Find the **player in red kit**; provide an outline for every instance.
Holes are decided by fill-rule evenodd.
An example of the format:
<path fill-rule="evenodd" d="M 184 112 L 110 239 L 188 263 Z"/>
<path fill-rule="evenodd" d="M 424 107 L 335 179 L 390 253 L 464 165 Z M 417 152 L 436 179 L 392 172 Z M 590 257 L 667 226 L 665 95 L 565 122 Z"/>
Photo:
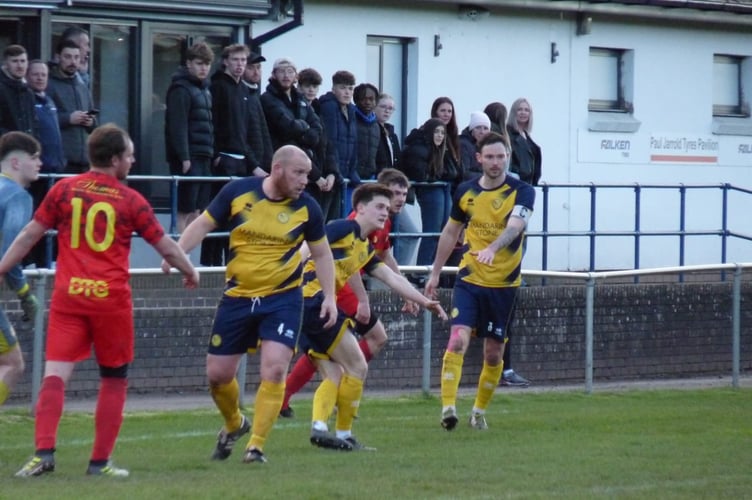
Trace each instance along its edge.
<path fill-rule="evenodd" d="M 89 158 L 92 164 L 88 172 L 61 180 L 52 187 L 31 221 L 17 237 L 0 262 L 0 275 L 19 262 L 48 229 L 56 228 L 59 251 L 48 324 L 45 371 L 36 409 L 35 430 L 35 454 L 15 475 L 19 477 L 37 476 L 53 471 L 58 424 L 62 415 L 65 389 L 76 363 L 89 358 L 93 346 L 100 373 L 100 384 L 95 416 L 95 437 L 87 474 L 126 477 L 129 471 L 113 466 L 110 459 L 122 422 L 127 389 L 127 370 L 134 357 L 134 332 L 132 303 L 128 269 L 132 234 L 136 232 L 170 263 L 182 272 L 186 287 L 198 286 L 199 276 L 183 251 L 164 231 L 147 201 L 137 192 L 123 184 L 134 161 L 134 145 L 126 132 L 110 123 L 96 129 L 88 139 Z"/>

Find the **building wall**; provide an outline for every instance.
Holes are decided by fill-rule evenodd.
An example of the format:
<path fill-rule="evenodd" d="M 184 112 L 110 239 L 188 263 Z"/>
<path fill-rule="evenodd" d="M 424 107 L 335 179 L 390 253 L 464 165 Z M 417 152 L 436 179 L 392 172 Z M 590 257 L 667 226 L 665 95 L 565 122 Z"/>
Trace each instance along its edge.
<path fill-rule="evenodd" d="M 599 284 L 595 289 L 594 332 L 594 382 L 604 381 L 727 375 L 731 373 L 731 283 L 655 283 L 651 284 Z M 200 292 L 182 290 L 178 276 L 167 278 L 159 276 L 134 278 L 136 358 L 130 369 L 130 392 L 148 394 L 203 392 L 207 389 L 204 369 L 206 346 L 216 304 L 221 292 L 221 277 L 205 275 Z M 579 285 L 531 286 L 520 290 L 520 305 L 513 330 L 512 367 L 537 384 L 581 384 L 585 377 L 585 287 Z M 386 325 L 390 340 L 384 351 L 370 363 L 367 388 L 373 390 L 395 390 L 420 391 L 423 365 L 423 316 L 411 317 L 400 312 L 401 301 L 389 291 L 371 291 L 371 302 Z M 747 281 L 742 286 L 741 337 L 741 374 L 752 371 L 752 286 Z M 430 377 L 432 390 L 439 390 L 441 362 L 449 331 L 448 324 L 432 319 Z M 98 369 L 90 359 L 78 366 L 68 390 L 69 397 L 91 397 L 98 389 Z M 27 364 L 26 373 L 10 398 L 16 401 L 30 401 L 33 333 L 24 329 L 18 333 Z M 472 341 L 465 361 L 462 386 L 474 387 L 481 367 L 481 341 Z M 258 356 L 250 356 L 248 362 L 246 392 L 254 394 L 258 381 Z M 14 324 L 20 326 L 18 304 L 5 290 L 0 297 Z M 449 305 L 450 290 L 443 290 L 440 297 L 446 309 Z M 315 384 L 308 384 L 306 391 L 314 390 Z"/>
<path fill-rule="evenodd" d="M 312 65 L 325 77 L 322 92 L 328 90 L 331 73 L 342 68 L 352 71 L 360 83 L 367 73 L 366 42 L 368 34 L 414 39 L 406 78 L 413 93 L 407 103 L 408 130 L 426 121 L 434 98 L 447 94 L 455 103 L 459 127 L 466 127 L 471 112 L 497 100 L 509 106 L 518 97 L 527 97 L 534 108 L 534 138 L 543 148 L 543 181 L 548 183 L 621 184 L 625 189 L 600 191 L 597 202 L 597 228 L 608 232 L 634 229 L 634 183 L 657 184 L 719 185 L 724 182 L 747 188 L 752 186 L 752 136 L 712 135 L 713 54 L 752 56 L 752 31 L 737 27 L 635 17 L 595 16 L 590 35 L 577 36 L 575 14 L 536 10 L 491 8 L 490 15 L 473 20 L 459 15 L 455 4 L 430 5 L 404 2 L 341 2 L 306 0 L 303 26 L 263 45 L 263 52 L 269 61 L 264 70 L 267 76 L 276 57 L 292 57 L 300 69 Z M 642 123 L 636 133 L 592 132 L 588 130 L 589 47 L 634 50 L 634 117 Z M 651 137 L 718 141 L 718 162 L 705 164 L 651 162 Z M 549 222 L 551 231 L 588 231 L 590 218 L 590 196 L 587 189 L 553 190 Z M 679 190 L 645 190 L 641 203 L 642 231 L 678 230 L 680 217 Z M 687 199 L 686 230 L 705 230 L 722 228 L 721 190 L 693 190 Z M 549 269 L 588 269 L 587 239 L 562 238 L 552 242 Z M 609 238 L 599 244 L 598 268 L 632 268 L 634 260 L 631 238 Z M 642 267 L 672 266 L 680 263 L 676 237 L 651 239 L 641 254 Z M 721 253 L 720 237 L 691 237 L 685 256 L 685 264 L 719 262 Z M 750 195 L 736 193 L 729 197 L 728 229 L 749 233 L 743 219 L 752 207 Z M 750 242 L 738 239 L 728 246 L 727 261 L 745 262 L 752 258 Z M 531 239 L 526 264 L 536 269 L 541 261 L 541 239 Z M 254 37 L 277 25 L 267 21 L 253 24 Z M 610 141 L 629 141 L 628 156 L 608 145 Z M 531 220 L 530 231 L 539 231 L 543 225 L 540 209 Z M 440 35 L 443 48 L 438 57 L 434 57 L 434 35 Z M 551 43 L 556 43 L 559 57 L 551 63 Z M 394 95 L 398 89 L 381 89 Z"/>

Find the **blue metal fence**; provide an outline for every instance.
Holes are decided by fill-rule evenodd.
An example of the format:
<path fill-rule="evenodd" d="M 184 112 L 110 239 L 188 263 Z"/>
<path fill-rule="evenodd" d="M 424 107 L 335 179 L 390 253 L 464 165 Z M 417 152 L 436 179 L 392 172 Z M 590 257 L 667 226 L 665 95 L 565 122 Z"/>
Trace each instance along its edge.
<path fill-rule="evenodd" d="M 541 270 L 548 270 L 550 266 L 550 245 L 554 238 L 587 238 L 589 257 L 587 271 L 593 272 L 599 269 L 596 254 L 599 239 L 614 237 L 633 237 L 633 269 L 641 269 L 640 255 L 642 246 L 646 238 L 671 236 L 677 238 L 678 252 L 678 266 L 686 266 L 686 252 L 689 236 L 717 236 L 722 240 L 718 263 L 727 263 L 728 243 L 733 239 L 752 241 L 752 234 L 729 228 L 730 193 L 739 193 L 745 196 L 752 207 L 752 190 L 726 183 L 689 185 L 681 183 L 675 184 L 602 184 L 588 183 L 582 184 L 544 183 L 536 188 L 542 196 L 542 206 L 538 205 L 537 212 L 541 213 L 542 226 L 540 231 L 531 230 L 527 232 L 528 238 L 541 238 Z M 589 198 L 587 230 L 555 230 L 551 229 L 552 193 L 563 191 L 570 193 L 587 189 Z M 656 230 L 644 230 L 642 212 L 643 200 L 646 192 L 675 192 L 679 194 L 678 212 L 674 215 L 678 229 Z M 615 191 L 633 191 L 633 228 L 629 230 L 612 230 L 598 226 L 597 219 L 599 212 L 599 197 Z M 717 190 L 721 193 L 720 207 L 707 207 L 706 210 L 717 210 L 720 214 L 720 227 L 707 229 L 687 229 L 687 199 L 689 192 Z M 180 182 L 228 182 L 233 177 L 197 177 L 134 175 L 128 178 L 132 183 L 147 182 L 169 182 L 170 201 L 169 205 L 170 221 L 169 232 L 176 236 L 177 214 L 177 190 Z M 438 238 L 439 233 L 400 233 L 396 231 L 391 235 L 397 240 L 407 237 L 423 237 Z M 449 189 L 444 182 L 415 184 L 440 189 Z M 342 217 L 346 216 L 347 203 L 343 198 L 340 202 Z M 51 253 L 52 232 L 48 237 L 48 257 Z M 62 175 L 47 175 L 51 183 Z M 213 237 L 228 236 L 224 233 L 212 233 Z"/>

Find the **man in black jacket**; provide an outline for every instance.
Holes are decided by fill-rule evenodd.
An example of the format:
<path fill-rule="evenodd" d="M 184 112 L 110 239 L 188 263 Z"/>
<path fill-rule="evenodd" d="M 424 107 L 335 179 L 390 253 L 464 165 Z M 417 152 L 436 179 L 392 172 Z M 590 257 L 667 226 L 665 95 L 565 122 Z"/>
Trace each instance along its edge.
<path fill-rule="evenodd" d="M 0 135 L 10 131 L 20 131 L 38 137 L 37 122 L 35 116 L 34 103 L 34 96 L 32 90 L 27 86 L 25 78 L 28 66 L 28 56 L 25 48 L 20 45 L 10 45 L 3 51 L 3 63 L 0 72 Z"/>
<path fill-rule="evenodd" d="M 211 77 L 212 115 L 214 130 L 214 159 L 212 163 L 212 175 L 217 176 L 267 176 L 268 172 L 262 168 L 256 151 L 252 148 L 249 140 L 251 117 L 249 102 L 251 98 L 249 90 L 242 80 L 250 51 L 247 46 L 240 44 L 233 44 L 224 48 L 222 54 L 222 67 Z M 202 242 L 200 264 L 207 266 L 223 266 L 228 252 L 228 239 L 215 237 Z M 219 182 L 212 182 L 212 191 L 214 197 L 225 183 Z"/>
<path fill-rule="evenodd" d="M 167 92 L 165 127 L 166 158 L 172 174 L 182 176 L 206 177 L 211 175 L 210 167 L 213 155 L 214 130 L 212 120 L 212 101 L 207 78 L 213 61 L 213 52 L 205 43 L 200 42 L 191 46 L 186 52 L 185 67 L 181 67 L 172 77 L 172 82 Z M 207 207 L 211 197 L 211 183 L 204 181 L 183 181 L 178 184 L 177 203 L 177 231 L 182 233 L 185 228 L 201 211 Z"/>

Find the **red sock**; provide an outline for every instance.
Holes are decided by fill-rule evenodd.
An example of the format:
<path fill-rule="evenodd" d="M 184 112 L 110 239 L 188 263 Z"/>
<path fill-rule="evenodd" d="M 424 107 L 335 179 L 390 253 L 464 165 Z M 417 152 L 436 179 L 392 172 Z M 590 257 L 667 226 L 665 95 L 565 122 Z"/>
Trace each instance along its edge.
<path fill-rule="evenodd" d="M 366 362 L 371 362 L 370 361 L 373 357 L 373 355 L 371 351 L 365 338 L 361 338 L 358 344 L 360 348 L 363 353 L 366 360 Z"/>
<path fill-rule="evenodd" d="M 110 458 L 121 427 L 127 391 L 127 379 L 123 378 L 104 377 L 100 381 L 100 385 L 95 414 L 95 435 L 91 458 L 92 461 L 105 461 Z"/>
<path fill-rule="evenodd" d="M 58 427 L 63 410 L 65 386 L 63 380 L 57 376 L 48 376 L 43 379 L 36 408 L 35 425 L 35 442 L 36 450 L 54 450 L 56 445 L 56 436 Z"/>
<path fill-rule="evenodd" d="M 307 355 L 304 355 L 299 358 L 286 380 L 285 394 L 282 406 L 282 409 L 289 408 L 289 399 L 311 380 L 316 372 L 316 367 Z"/>

